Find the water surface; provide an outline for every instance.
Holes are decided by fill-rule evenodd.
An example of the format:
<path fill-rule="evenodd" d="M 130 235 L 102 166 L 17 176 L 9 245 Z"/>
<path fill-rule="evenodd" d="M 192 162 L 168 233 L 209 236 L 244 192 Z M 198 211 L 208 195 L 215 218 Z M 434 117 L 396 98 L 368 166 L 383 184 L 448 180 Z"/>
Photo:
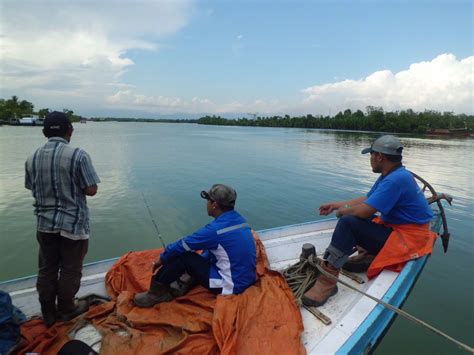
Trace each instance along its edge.
<path fill-rule="evenodd" d="M 377 176 L 371 172 L 368 156 L 361 155 L 360 151 L 371 144 L 378 134 L 298 129 L 206 126 L 188 124 L 118 123 L 100 123 L 76 124 L 71 144 L 85 149 L 90 155 L 102 181 L 97 196 L 89 199 L 92 232 L 87 262 L 119 256 L 129 251 L 158 247 L 160 243 L 143 200 L 144 193 L 165 242 L 173 241 L 209 222 L 204 202 L 198 193 L 216 183 L 232 185 L 238 192 L 237 208 L 256 230 L 319 219 L 316 210 L 322 202 L 356 197 L 367 192 Z M 473 249 L 473 158 L 474 139 L 431 139 L 403 137 L 405 165 L 432 183 L 435 188 L 454 197 L 454 205 L 446 212 L 452 237 L 448 254 L 444 254 L 439 243 L 404 307 L 407 311 L 471 345 L 474 326 Z M 0 281 L 35 274 L 37 265 L 37 247 L 31 193 L 24 188 L 24 160 L 39 146 L 45 142 L 39 127 L 22 127 L 2 126 L 0 132 Z M 378 348 L 376 353 L 452 353 L 458 351 L 456 347 L 427 331 L 398 318 Z"/>

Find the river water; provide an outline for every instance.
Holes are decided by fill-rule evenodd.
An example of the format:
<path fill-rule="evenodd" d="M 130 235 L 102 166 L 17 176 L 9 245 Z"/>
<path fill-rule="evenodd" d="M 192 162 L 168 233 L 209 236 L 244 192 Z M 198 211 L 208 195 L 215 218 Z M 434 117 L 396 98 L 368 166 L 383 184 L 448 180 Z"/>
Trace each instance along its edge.
<path fill-rule="evenodd" d="M 320 219 L 316 212 L 320 204 L 327 201 L 353 198 L 366 193 L 377 176 L 371 172 L 368 156 L 360 154 L 361 149 L 369 146 L 378 134 L 299 129 L 209 126 L 188 124 L 147 123 L 107 123 L 76 124 L 71 144 L 85 149 L 90 155 L 102 181 L 97 195 L 89 200 L 92 233 L 86 263 L 119 256 L 129 251 L 158 247 L 160 243 L 143 199 L 144 193 L 165 242 L 173 241 L 209 222 L 204 203 L 198 193 L 216 183 L 232 185 L 238 192 L 237 208 L 256 230 Z M 433 254 L 404 306 L 405 310 L 472 346 L 472 332 L 474 328 L 473 217 L 473 139 L 429 139 L 403 136 L 404 162 L 407 167 L 426 179 L 438 190 L 454 196 L 454 205 L 447 209 L 448 224 L 452 236 L 448 253 L 443 253 L 440 241 L 436 244 Z M 0 281 L 36 273 L 37 249 L 31 192 L 24 188 L 24 162 L 27 156 L 46 141 L 39 127 L 2 126 L 0 132 Z M 454 345 L 403 319 L 397 319 L 375 353 L 454 353 L 459 351 Z"/>

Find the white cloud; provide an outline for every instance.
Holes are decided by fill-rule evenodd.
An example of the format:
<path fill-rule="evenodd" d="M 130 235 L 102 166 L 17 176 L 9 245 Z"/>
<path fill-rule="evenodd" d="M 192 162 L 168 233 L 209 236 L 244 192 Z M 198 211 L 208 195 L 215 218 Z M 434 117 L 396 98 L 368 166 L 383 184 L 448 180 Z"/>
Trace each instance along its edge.
<path fill-rule="evenodd" d="M 241 34 L 240 34 L 236 36 L 236 37 L 233 41 L 231 47 L 232 51 L 234 54 L 235 55 L 240 55 L 244 48 L 244 43 L 243 38 L 245 37 Z"/>
<path fill-rule="evenodd" d="M 179 107 L 182 103 L 182 99 L 178 97 L 165 97 L 163 96 L 151 97 L 143 95 L 136 95 L 133 103 L 139 106 L 164 107 L 162 108 L 175 108 Z"/>
<path fill-rule="evenodd" d="M 187 113 L 196 112 L 200 112 L 207 111 L 204 109 L 213 104 L 210 100 L 196 97 L 189 101 L 187 101 L 179 97 L 149 96 L 134 93 L 130 90 L 120 90 L 113 95 L 106 97 L 106 102 L 114 108 L 141 110 L 156 113 L 168 113 L 183 112 Z"/>
<path fill-rule="evenodd" d="M 231 98 L 226 102 L 215 102 L 211 99 L 196 97 L 190 99 L 175 97 L 147 96 L 136 93 L 125 87 L 108 97 L 107 102 L 117 108 L 140 110 L 157 113 L 208 113 L 212 114 L 257 112 L 261 115 L 282 114 L 329 114 L 334 114 L 347 108 L 354 110 L 363 109 L 368 105 L 381 106 L 387 111 L 411 108 L 417 111 L 428 109 L 461 113 L 473 113 L 473 97 L 474 79 L 473 74 L 474 56 L 459 60 L 453 54 L 443 54 L 430 61 L 414 63 L 406 70 L 395 73 L 389 70 L 377 71 L 360 80 L 345 79 L 338 82 L 318 85 L 302 90 L 306 97 L 300 102 L 285 102 L 269 99 L 256 99 L 245 102 Z"/>
<path fill-rule="evenodd" d="M 148 96 L 135 93 L 128 89 L 126 90 L 120 90 L 106 98 L 106 102 L 111 106 L 109 108 L 129 110 L 141 110 L 152 113 L 200 113 L 217 114 L 234 113 L 257 112 L 264 114 L 275 112 L 282 109 L 281 104 L 276 100 L 267 101 L 260 99 L 249 102 L 241 102 L 237 100 L 232 100 L 225 103 L 216 103 L 207 98 L 195 97 L 189 100 L 180 97 Z"/>
<path fill-rule="evenodd" d="M 417 111 L 428 109 L 443 111 L 453 111 L 459 113 L 474 113 L 474 98 L 473 94 L 474 84 L 474 56 L 469 57 L 459 60 L 452 54 L 441 54 L 432 60 L 411 64 L 409 69 L 394 74 L 389 70 L 377 71 L 360 80 L 345 80 L 333 83 L 312 86 L 303 90 L 307 96 L 303 102 L 301 109 L 310 112 L 317 112 L 326 113 L 331 109 L 333 113 L 347 108 L 356 109 L 362 109 L 369 105 L 381 106 L 387 111 L 411 108 Z"/>
<path fill-rule="evenodd" d="M 131 90 L 121 90 L 119 91 L 113 95 L 107 97 L 106 100 L 108 103 L 113 104 L 119 103 L 129 99 L 131 95 L 132 95 Z"/>
<path fill-rule="evenodd" d="M 155 50 L 159 48 L 158 41 L 164 37 L 176 32 L 186 25 L 192 8 L 192 1 L 144 0 L 136 1 L 104 0 L 95 2 L 89 1 L 52 0 L 44 1 L 21 1 L 3 0 L 0 21 L 0 49 L 2 53 L 0 61 L 0 74 L 2 95 L 7 90 L 20 96 L 61 99 L 57 96 L 87 96 L 92 100 L 100 101 L 106 95 L 110 95 L 113 85 L 123 85 L 120 80 L 121 75 L 135 62 L 126 54 L 130 49 Z"/>

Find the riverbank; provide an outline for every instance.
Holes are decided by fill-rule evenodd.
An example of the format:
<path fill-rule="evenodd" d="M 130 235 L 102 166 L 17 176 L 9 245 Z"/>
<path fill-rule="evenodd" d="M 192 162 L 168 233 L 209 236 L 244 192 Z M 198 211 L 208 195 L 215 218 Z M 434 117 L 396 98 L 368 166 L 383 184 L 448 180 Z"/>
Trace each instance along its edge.
<path fill-rule="evenodd" d="M 107 122 L 113 121 L 120 122 L 140 122 L 157 123 L 161 122 L 174 123 L 195 123 L 203 125 L 226 126 L 298 128 L 306 128 L 327 129 L 339 131 L 382 132 L 392 133 L 427 134 L 435 136 L 454 137 L 466 137 L 474 134 L 474 116 L 462 114 L 455 115 L 450 112 L 441 113 L 436 111 L 415 112 L 411 109 L 386 113 L 382 108 L 368 107 L 366 114 L 360 110 L 353 112 L 349 109 L 332 116 L 314 116 L 310 114 L 303 116 L 259 116 L 251 114 L 252 118 L 228 118 L 214 115 L 202 117 L 198 119 L 155 119 L 133 118 L 91 118 L 90 121 Z"/>
<path fill-rule="evenodd" d="M 474 130 L 464 128 L 458 129 L 431 129 L 425 132 L 409 132 L 385 131 L 369 130 L 322 128 L 290 126 L 277 126 L 279 125 L 269 126 L 259 125 L 255 126 L 238 124 L 231 124 L 227 123 L 223 124 L 215 124 L 199 122 L 196 120 L 172 120 L 162 119 L 158 120 L 150 119 L 133 119 L 110 118 L 106 119 L 82 120 L 80 123 L 85 124 L 88 122 L 101 123 L 169 123 L 190 124 L 212 126 L 228 126 L 243 127 L 266 128 L 278 128 L 313 129 L 323 131 L 339 133 L 372 134 L 393 134 L 401 136 L 407 136 L 422 138 L 457 139 L 458 138 L 470 138 L 474 137 Z M 9 126 L 36 126 L 34 124 L 12 124 L 8 122 L 3 122 L 4 125 Z M 42 124 L 37 124 L 37 126 L 42 127 Z M 0 126 L 3 124 L 0 120 Z"/>
<path fill-rule="evenodd" d="M 411 110 L 391 112 L 385 112 L 380 108 L 375 109 L 368 109 L 366 114 L 359 110 L 355 112 L 348 110 L 341 112 L 334 116 L 316 116 L 310 115 L 290 117 L 289 115 L 264 117 L 228 119 L 220 116 L 206 116 L 199 119 L 197 124 L 233 126 L 274 127 L 297 128 L 313 128 L 358 131 L 426 134 L 437 134 L 441 131 L 448 131 L 452 135 L 463 133 L 468 135 L 474 132 L 474 116 L 462 114 L 456 115 L 449 112 L 442 113 L 434 111 L 415 112 Z"/>

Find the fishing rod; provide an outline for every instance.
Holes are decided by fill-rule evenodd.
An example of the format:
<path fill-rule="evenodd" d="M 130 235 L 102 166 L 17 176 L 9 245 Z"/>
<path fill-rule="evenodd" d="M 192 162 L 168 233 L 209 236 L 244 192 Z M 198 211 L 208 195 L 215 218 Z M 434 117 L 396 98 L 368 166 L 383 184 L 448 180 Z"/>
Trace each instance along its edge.
<path fill-rule="evenodd" d="M 148 204 L 144 194 L 141 192 L 145 205 L 146 206 L 152 222 L 154 226 L 158 236 L 162 244 L 163 248 L 166 248 L 166 246 L 161 236 L 161 234 L 155 221 Z"/>

